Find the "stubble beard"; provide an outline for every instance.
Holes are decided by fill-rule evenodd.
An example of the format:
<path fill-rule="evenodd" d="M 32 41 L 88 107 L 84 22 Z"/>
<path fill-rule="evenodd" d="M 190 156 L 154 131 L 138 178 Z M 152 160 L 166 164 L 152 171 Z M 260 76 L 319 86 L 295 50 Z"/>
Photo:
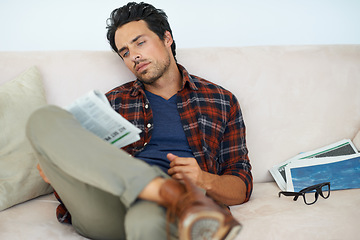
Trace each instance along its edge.
<path fill-rule="evenodd" d="M 170 58 L 169 54 L 165 60 L 165 61 L 157 63 L 151 68 L 147 69 L 142 72 L 137 74 L 136 76 L 138 80 L 144 84 L 148 85 L 152 85 L 166 73 L 170 67 Z"/>

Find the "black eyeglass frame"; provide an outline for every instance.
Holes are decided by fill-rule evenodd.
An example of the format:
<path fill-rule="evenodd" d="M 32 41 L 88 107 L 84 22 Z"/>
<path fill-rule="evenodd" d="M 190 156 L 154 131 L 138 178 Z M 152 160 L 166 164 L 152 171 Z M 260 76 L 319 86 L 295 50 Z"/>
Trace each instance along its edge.
<path fill-rule="evenodd" d="M 330 194 L 330 182 L 325 182 L 323 183 L 317 184 L 303 189 L 298 192 L 294 192 L 282 191 L 279 192 L 279 197 L 280 197 L 282 193 L 285 196 L 294 196 L 294 201 L 297 201 L 298 197 L 301 196 L 302 196 L 305 204 L 310 205 L 314 204 L 317 200 L 319 195 L 323 197 L 325 199 L 329 198 Z M 307 202 L 306 199 L 305 194 L 313 191 L 316 190 L 314 194 L 315 194 L 315 200 L 311 202 Z M 325 196 L 323 193 L 322 189 L 324 186 L 328 186 L 328 194 Z"/>

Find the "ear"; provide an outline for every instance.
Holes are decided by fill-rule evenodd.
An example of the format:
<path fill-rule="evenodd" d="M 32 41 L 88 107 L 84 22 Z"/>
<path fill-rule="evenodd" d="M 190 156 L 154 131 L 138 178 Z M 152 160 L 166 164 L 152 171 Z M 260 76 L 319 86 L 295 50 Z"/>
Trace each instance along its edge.
<path fill-rule="evenodd" d="M 165 31 L 164 36 L 164 44 L 168 47 L 170 47 L 172 45 L 173 41 L 173 39 L 170 32 L 169 31 Z"/>

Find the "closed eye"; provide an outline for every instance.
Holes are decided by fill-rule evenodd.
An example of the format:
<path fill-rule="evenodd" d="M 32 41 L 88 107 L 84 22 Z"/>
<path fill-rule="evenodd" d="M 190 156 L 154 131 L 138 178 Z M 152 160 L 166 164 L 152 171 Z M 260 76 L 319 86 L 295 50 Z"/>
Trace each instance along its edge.
<path fill-rule="evenodd" d="M 129 51 L 126 51 L 122 53 L 122 57 L 124 58 L 128 56 L 129 55 Z"/>

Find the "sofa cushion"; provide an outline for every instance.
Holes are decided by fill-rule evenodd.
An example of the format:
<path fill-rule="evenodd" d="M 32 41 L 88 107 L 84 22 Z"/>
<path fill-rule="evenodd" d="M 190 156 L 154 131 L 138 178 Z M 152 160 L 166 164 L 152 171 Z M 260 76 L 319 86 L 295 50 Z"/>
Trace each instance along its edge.
<path fill-rule="evenodd" d="M 359 131 L 354 138 L 353 141 L 354 144 L 357 149 L 360 150 L 360 131 Z"/>
<path fill-rule="evenodd" d="M 32 67 L 14 79 L 0 86 L 0 180 L 0 211 L 14 205 L 44 194 L 51 192 L 51 187 L 42 180 L 36 168 L 37 162 L 35 154 L 30 144 L 25 137 L 25 130 L 26 122 L 30 114 L 37 108 L 46 104 L 45 93 L 42 84 L 42 80 L 39 72 L 36 67 Z"/>
<path fill-rule="evenodd" d="M 236 240 L 253 239 L 279 240 L 280 239 L 302 240 L 327 239 L 337 240 L 344 239 L 351 240 L 359 239 L 360 231 L 358 221 L 360 214 L 360 208 L 358 206 L 360 202 L 360 189 L 354 189 L 331 191 L 329 199 L 320 197 L 314 205 L 306 205 L 301 197 L 297 201 L 293 201 L 293 197 L 278 196 L 279 189 L 275 182 L 268 182 L 266 183 L 255 183 L 253 194 L 249 202 L 244 204 L 231 207 L 231 210 L 235 218 L 243 224 L 243 228 Z"/>

